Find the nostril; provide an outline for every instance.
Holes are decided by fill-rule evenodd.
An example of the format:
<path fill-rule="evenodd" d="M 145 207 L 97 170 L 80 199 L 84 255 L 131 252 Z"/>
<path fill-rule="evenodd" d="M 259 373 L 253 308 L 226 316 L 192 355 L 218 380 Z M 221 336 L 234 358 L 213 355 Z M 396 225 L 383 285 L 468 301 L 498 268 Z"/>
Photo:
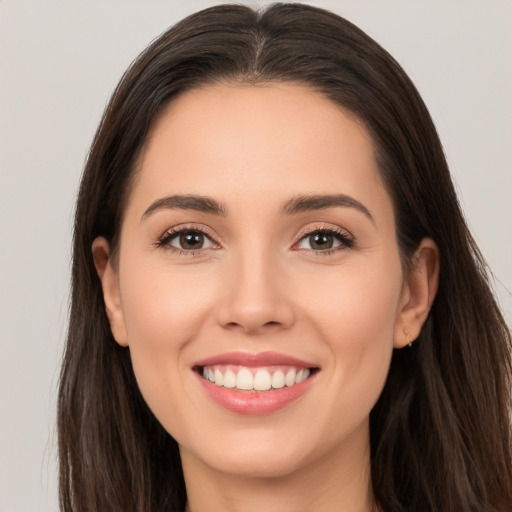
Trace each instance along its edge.
<path fill-rule="evenodd" d="M 233 321 L 225 324 L 224 327 L 230 329 L 240 329 L 247 333 L 256 332 L 263 329 L 264 330 L 268 329 L 277 328 L 283 325 L 280 321 L 269 321 L 264 323 L 260 323 L 256 321 L 251 322 L 250 320 L 243 322 L 237 322 Z"/>

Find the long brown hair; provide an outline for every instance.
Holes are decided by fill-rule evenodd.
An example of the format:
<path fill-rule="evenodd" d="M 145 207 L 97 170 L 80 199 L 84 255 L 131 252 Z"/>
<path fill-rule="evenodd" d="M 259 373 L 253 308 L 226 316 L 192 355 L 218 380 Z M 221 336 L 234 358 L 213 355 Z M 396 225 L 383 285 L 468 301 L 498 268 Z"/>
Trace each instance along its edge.
<path fill-rule="evenodd" d="M 510 414 L 511 364 L 511 336 L 489 288 L 486 265 L 467 228 L 457 200 L 439 138 L 424 103 L 403 70 L 385 50 L 350 22 L 325 10 L 301 4 L 276 4 L 260 12 L 244 6 L 226 5 L 203 10 L 176 24 L 148 47 L 128 69 L 114 93 L 94 138 L 81 183 L 75 217 L 70 322 L 58 396 L 58 419 L 60 470 L 60 501 L 62 511 L 133 512 L 183 511 L 187 499 L 177 443 L 154 418 L 139 392 L 131 366 L 129 350 L 118 347 L 112 337 L 90 248 L 95 237 L 104 236 L 115 248 L 131 181 L 149 130 L 164 106 L 181 92 L 212 82 L 301 82 L 313 88 L 362 119 L 372 137 L 379 168 L 395 207 L 397 238 L 405 271 L 421 238 L 431 237 L 441 250 L 440 288 L 423 330 L 412 348 L 395 351 L 386 385 L 370 416 L 372 486 L 377 506 L 385 512 L 512 511 L 512 466 Z"/>

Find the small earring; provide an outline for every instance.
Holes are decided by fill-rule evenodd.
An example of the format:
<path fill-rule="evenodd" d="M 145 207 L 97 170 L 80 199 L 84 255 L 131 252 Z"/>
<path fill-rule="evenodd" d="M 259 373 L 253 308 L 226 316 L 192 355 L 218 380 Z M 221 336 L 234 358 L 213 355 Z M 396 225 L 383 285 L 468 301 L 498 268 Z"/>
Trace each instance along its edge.
<path fill-rule="evenodd" d="M 408 330 L 406 329 L 404 329 L 405 337 L 406 335 L 406 340 L 408 347 L 412 347 L 413 342 L 414 340 L 412 339 L 410 334 Z"/>

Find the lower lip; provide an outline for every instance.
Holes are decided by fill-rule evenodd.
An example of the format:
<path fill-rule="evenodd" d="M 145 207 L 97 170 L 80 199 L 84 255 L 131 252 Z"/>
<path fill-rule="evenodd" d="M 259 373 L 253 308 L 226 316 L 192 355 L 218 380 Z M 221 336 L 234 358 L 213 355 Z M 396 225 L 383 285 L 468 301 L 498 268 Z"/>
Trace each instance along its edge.
<path fill-rule="evenodd" d="M 218 386 L 208 380 L 197 374 L 201 384 L 213 400 L 218 404 L 228 410 L 235 413 L 249 415 L 259 415 L 268 414 L 279 410 L 285 407 L 299 398 L 308 390 L 316 376 L 315 373 L 302 382 L 289 387 L 285 387 L 262 392 L 254 391 L 239 391 L 221 386 Z"/>

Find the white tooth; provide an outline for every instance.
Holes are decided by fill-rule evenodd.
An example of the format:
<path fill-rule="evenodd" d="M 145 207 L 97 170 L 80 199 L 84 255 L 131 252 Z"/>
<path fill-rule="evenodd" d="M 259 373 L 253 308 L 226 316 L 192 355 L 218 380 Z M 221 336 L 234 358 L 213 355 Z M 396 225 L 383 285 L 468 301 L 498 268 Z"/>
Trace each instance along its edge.
<path fill-rule="evenodd" d="M 234 388 L 236 385 L 236 375 L 231 370 L 227 370 L 225 374 L 224 375 L 223 382 L 223 386 L 229 388 Z"/>
<path fill-rule="evenodd" d="M 246 368 L 239 369 L 237 376 L 237 380 L 236 387 L 242 390 L 252 390 L 253 388 L 254 381 L 252 373 Z"/>
<path fill-rule="evenodd" d="M 207 380 L 208 380 L 208 371 L 206 367 L 203 367 L 203 378 Z"/>
<path fill-rule="evenodd" d="M 268 371 L 264 370 L 258 370 L 254 377 L 254 389 L 260 391 L 265 391 L 271 389 L 271 377 Z"/>
<path fill-rule="evenodd" d="M 302 382 L 308 378 L 310 374 L 310 370 L 308 369 L 301 369 L 297 374 L 295 383 L 298 384 Z"/>
<path fill-rule="evenodd" d="M 291 386 L 295 384 L 296 375 L 296 371 L 294 369 L 290 369 L 287 373 L 285 378 L 285 382 L 286 386 Z"/>
<path fill-rule="evenodd" d="M 277 370 L 272 376 L 272 388 L 278 389 L 284 387 L 285 383 L 285 378 L 284 374 L 281 370 Z"/>
<path fill-rule="evenodd" d="M 222 386 L 223 384 L 223 376 L 220 370 L 216 369 L 214 373 L 214 380 L 216 385 L 218 386 Z"/>
<path fill-rule="evenodd" d="M 214 381 L 215 383 L 215 379 L 213 370 L 209 369 L 208 370 L 208 380 L 213 383 Z"/>

